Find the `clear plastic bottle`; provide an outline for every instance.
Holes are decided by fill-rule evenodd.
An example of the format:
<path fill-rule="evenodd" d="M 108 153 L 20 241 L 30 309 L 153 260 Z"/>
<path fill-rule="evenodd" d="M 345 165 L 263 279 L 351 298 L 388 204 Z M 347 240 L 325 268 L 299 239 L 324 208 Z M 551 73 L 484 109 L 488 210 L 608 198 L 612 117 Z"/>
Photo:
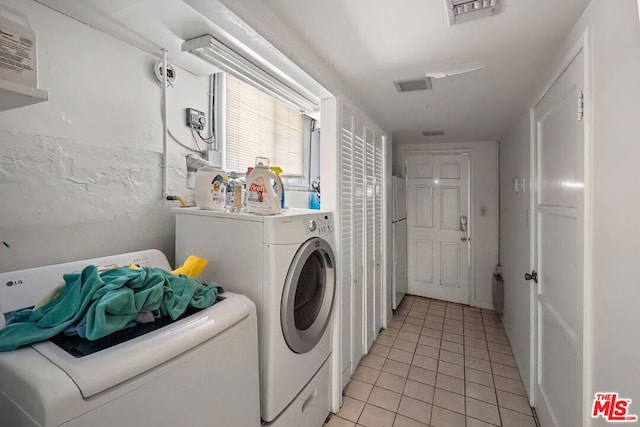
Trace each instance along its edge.
<path fill-rule="evenodd" d="M 240 201 L 241 205 L 241 209 L 244 213 L 246 206 L 246 176 L 240 176 L 238 179 L 241 189 L 241 199 Z"/>
<path fill-rule="evenodd" d="M 226 207 L 227 211 L 232 212 L 240 212 L 242 207 L 243 191 L 243 183 L 240 178 L 236 172 L 230 172 L 228 181 L 227 194 L 227 203 Z"/>
<path fill-rule="evenodd" d="M 234 172 L 230 172 L 228 175 L 226 182 L 225 180 L 226 188 L 226 195 L 225 208 L 229 211 L 233 204 L 233 190 Z"/>

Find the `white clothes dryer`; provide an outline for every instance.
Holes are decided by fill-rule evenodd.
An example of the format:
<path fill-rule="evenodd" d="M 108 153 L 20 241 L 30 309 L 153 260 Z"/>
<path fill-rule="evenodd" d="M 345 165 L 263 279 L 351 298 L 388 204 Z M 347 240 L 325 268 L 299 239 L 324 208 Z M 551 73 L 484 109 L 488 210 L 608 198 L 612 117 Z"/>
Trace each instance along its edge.
<path fill-rule="evenodd" d="M 215 281 L 227 290 L 245 294 L 256 304 L 258 312 L 261 376 L 261 414 L 264 424 L 282 426 L 321 426 L 331 409 L 330 389 L 331 319 L 335 288 L 335 260 L 333 248 L 333 217 L 331 213 L 314 210 L 290 209 L 279 215 L 261 216 L 242 213 L 227 213 L 188 208 L 176 208 L 176 261 L 181 262 L 190 254 L 209 259 L 209 263 L 201 275 L 202 280 Z"/>

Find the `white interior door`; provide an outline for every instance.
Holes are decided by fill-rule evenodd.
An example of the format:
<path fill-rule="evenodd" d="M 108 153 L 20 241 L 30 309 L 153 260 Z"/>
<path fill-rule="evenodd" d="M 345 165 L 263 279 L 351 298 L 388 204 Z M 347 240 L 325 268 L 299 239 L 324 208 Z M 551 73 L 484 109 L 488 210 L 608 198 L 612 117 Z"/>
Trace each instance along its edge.
<path fill-rule="evenodd" d="M 584 124 L 578 117 L 579 95 L 583 89 L 584 73 L 584 57 L 581 51 L 569 65 L 546 93 L 535 109 L 536 154 L 537 168 L 536 221 L 537 273 L 538 278 L 536 303 L 537 329 L 537 350 L 535 394 L 535 405 L 541 424 L 546 427 L 575 426 L 583 425 L 583 417 L 586 409 L 582 406 L 583 326 L 583 264 Z"/>
<path fill-rule="evenodd" d="M 468 188 L 469 164 L 468 156 L 463 154 L 454 155 L 414 155 L 407 158 L 407 203 L 408 249 L 408 293 L 443 300 L 467 304 L 469 300 L 469 231 L 461 231 L 461 217 L 469 218 Z"/>

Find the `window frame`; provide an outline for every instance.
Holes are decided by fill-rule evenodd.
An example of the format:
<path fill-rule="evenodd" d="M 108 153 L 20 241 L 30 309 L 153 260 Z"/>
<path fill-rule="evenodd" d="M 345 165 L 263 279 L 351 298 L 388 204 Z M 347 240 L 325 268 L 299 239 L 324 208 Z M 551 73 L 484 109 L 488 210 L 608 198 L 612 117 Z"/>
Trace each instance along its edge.
<path fill-rule="evenodd" d="M 226 121 L 227 105 L 227 72 L 215 73 L 214 98 L 214 133 L 216 137 L 216 146 L 220 153 L 222 168 L 228 171 L 231 171 L 228 166 L 227 155 L 227 125 Z M 312 177 L 310 176 L 311 168 L 311 127 L 314 120 L 306 114 L 298 113 L 304 116 L 303 130 L 302 157 L 302 175 L 298 176 L 291 176 L 283 175 L 281 178 L 287 189 L 296 190 L 309 190 Z M 245 174 L 245 171 L 235 171 L 241 176 Z M 235 75 L 234 78 L 241 80 L 246 84 L 250 84 Z M 281 102 L 276 98 L 274 98 L 276 102 Z M 291 108 L 284 104 L 287 108 Z"/>

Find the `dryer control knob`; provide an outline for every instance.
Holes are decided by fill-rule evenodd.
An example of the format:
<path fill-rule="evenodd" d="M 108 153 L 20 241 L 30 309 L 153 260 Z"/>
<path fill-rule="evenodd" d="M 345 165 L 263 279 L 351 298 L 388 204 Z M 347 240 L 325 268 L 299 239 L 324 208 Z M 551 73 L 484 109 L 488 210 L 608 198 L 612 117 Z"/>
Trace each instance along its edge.
<path fill-rule="evenodd" d="M 312 232 L 316 230 L 317 226 L 316 221 L 314 220 L 310 220 L 309 223 L 309 230 Z"/>

